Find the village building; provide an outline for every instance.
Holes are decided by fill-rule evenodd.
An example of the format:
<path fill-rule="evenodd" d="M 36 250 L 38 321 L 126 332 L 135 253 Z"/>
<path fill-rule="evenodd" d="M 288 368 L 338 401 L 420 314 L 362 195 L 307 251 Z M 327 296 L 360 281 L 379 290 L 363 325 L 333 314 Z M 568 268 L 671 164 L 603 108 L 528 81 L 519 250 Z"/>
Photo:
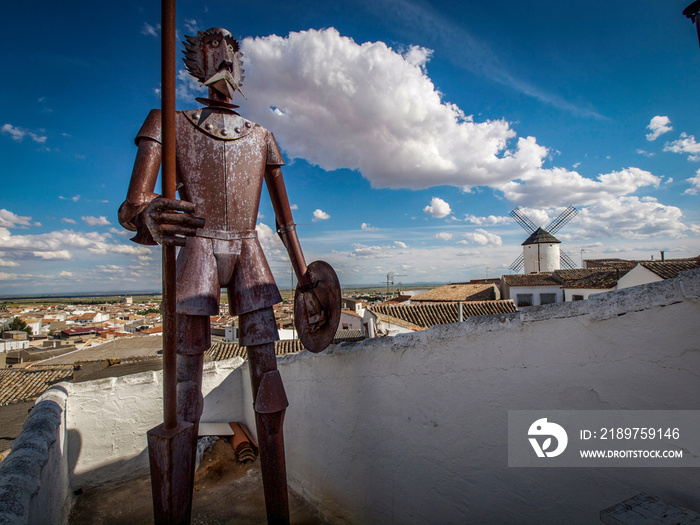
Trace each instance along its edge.
<path fill-rule="evenodd" d="M 374 305 L 367 308 L 363 317 L 363 334 L 368 337 L 373 337 L 385 335 L 390 336 L 402 333 L 408 333 L 426 329 L 436 325 L 449 324 L 463 321 L 472 316 L 505 314 L 518 311 L 512 300 L 494 300 L 486 301 L 447 302 L 406 304 L 395 305 L 387 304 Z"/>
<path fill-rule="evenodd" d="M 618 259 L 585 260 L 583 269 L 562 269 L 549 272 L 503 275 L 501 279 L 501 292 L 503 297 L 513 299 L 518 307 L 533 306 L 586 299 L 591 295 L 660 281 L 678 276 L 679 272 L 700 267 L 700 257 L 681 259 L 671 259 L 660 261 L 641 261 Z"/>
<path fill-rule="evenodd" d="M 454 283 L 435 288 L 417 295 L 410 297 L 410 304 L 422 303 L 441 302 L 476 301 L 490 301 L 500 299 L 500 290 L 494 283 Z"/>

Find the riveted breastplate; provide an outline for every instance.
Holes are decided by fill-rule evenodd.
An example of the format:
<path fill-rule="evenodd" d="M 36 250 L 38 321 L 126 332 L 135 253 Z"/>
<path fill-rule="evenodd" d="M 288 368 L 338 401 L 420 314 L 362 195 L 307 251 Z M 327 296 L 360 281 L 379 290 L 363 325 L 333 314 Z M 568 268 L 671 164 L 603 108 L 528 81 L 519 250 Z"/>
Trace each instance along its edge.
<path fill-rule="evenodd" d="M 215 108 L 202 109 L 180 112 L 177 124 L 177 157 L 178 179 L 181 197 L 196 204 L 196 214 L 205 218 L 207 229 L 238 232 L 254 230 L 268 155 L 268 131 L 234 112 Z"/>

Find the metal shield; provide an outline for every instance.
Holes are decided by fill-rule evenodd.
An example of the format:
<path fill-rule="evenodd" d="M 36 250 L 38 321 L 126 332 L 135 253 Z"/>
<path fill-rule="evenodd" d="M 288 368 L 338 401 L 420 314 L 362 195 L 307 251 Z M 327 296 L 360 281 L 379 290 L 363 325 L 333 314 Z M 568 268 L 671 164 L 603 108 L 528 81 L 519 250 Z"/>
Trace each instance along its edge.
<path fill-rule="evenodd" d="M 330 265 L 323 261 L 314 261 L 308 265 L 307 270 L 310 278 L 311 286 L 306 289 L 300 285 L 296 287 L 294 310 L 295 317 L 294 321 L 300 338 L 305 348 L 312 352 L 317 353 L 323 351 L 332 341 L 339 326 L 341 307 L 341 289 L 336 273 Z M 313 320 L 315 316 L 320 314 L 324 316 L 321 322 L 314 324 Z M 320 311 L 313 311 L 320 307 Z"/>

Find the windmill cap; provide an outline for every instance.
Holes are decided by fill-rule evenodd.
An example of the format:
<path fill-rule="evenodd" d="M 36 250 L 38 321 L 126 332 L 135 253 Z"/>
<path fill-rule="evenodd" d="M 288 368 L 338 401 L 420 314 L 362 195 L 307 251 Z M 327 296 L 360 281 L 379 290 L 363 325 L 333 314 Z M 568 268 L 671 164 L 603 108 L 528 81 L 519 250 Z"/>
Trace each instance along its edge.
<path fill-rule="evenodd" d="M 540 227 L 532 233 L 522 245 L 540 244 L 557 243 L 562 243 L 551 234 Z"/>

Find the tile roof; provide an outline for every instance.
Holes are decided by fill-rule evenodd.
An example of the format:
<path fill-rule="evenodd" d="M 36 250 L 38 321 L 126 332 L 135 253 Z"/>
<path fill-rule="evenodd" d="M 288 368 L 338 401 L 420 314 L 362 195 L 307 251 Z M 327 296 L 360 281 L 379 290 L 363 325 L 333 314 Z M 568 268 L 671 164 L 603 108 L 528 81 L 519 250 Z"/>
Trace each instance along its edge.
<path fill-rule="evenodd" d="M 616 258 L 608 258 L 606 259 L 586 259 L 585 262 L 587 268 L 593 268 L 616 267 L 634 267 L 639 261 L 635 261 L 627 260 Z"/>
<path fill-rule="evenodd" d="M 697 257 L 665 259 L 664 261 L 656 260 L 627 260 L 615 258 L 605 259 L 595 259 L 585 260 L 587 267 L 589 268 L 598 267 L 627 267 L 630 269 L 634 267 L 638 264 L 652 264 L 671 265 L 678 264 L 682 265 L 695 263 L 696 265 L 700 260 L 700 256 Z M 687 268 L 682 269 L 691 269 L 698 266 L 691 266 Z"/>
<path fill-rule="evenodd" d="M 433 303 L 402 305 L 377 305 L 369 307 L 369 310 L 377 314 L 388 316 L 405 321 L 422 328 L 427 328 L 433 325 L 455 323 L 459 318 L 459 302 L 442 302 L 440 303 Z M 513 301 L 509 300 L 483 301 L 473 301 L 463 302 L 463 320 L 470 316 L 499 314 L 516 312 L 517 309 Z"/>
<path fill-rule="evenodd" d="M 118 359 L 123 359 L 136 357 L 157 356 L 162 352 L 162 336 L 139 336 L 137 337 L 121 337 L 87 348 L 50 359 L 41 363 L 44 364 L 72 364 L 77 361 L 85 361 L 107 359 L 111 358 Z"/>
<path fill-rule="evenodd" d="M 490 284 L 456 283 L 438 287 L 410 298 L 411 302 L 417 302 L 426 301 L 430 302 L 445 301 L 481 301 L 495 299 L 494 285 Z"/>
<path fill-rule="evenodd" d="M 700 258 L 684 260 L 682 259 L 661 261 L 646 261 L 639 264 L 660 277 L 664 279 L 674 278 L 678 277 L 679 272 L 700 267 Z"/>
<path fill-rule="evenodd" d="M 610 289 L 615 287 L 620 277 L 627 273 L 628 269 L 623 269 L 622 271 L 616 270 L 609 270 L 595 271 L 589 275 L 575 280 L 568 281 L 562 284 L 562 288 L 581 288 L 604 289 Z"/>
<path fill-rule="evenodd" d="M 76 351 L 75 345 L 62 345 L 54 348 L 49 347 L 45 348 L 41 347 L 39 348 L 31 347 L 24 349 L 7 352 L 7 356 L 6 358 L 9 362 L 13 361 L 19 363 L 20 358 L 22 362 L 36 362 L 56 357 Z"/>
<path fill-rule="evenodd" d="M 247 352 L 245 347 L 235 342 L 218 342 L 213 344 L 205 353 L 212 361 L 217 361 L 237 357 L 247 359 Z M 297 353 L 305 349 L 303 345 L 299 339 L 283 340 L 275 341 L 275 352 L 276 356 Z M 354 342 L 364 339 L 360 330 L 338 330 L 333 340 L 332 344 L 336 344 L 342 342 Z"/>
<path fill-rule="evenodd" d="M 503 275 L 503 279 L 506 284 L 510 286 L 560 286 L 561 282 L 556 278 L 554 276 L 553 272 L 541 272 L 543 273 L 520 274 L 515 274 Z"/>
<path fill-rule="evenodd" d="M 563 282 L 576 280 L 587 277 L 599 271 L 599 269 L 561 269 L 554 272 L 555 279 L 558 279 Z"/>
<path fill-rule="evenodd" d="M 337 330 L 335 336 L 333 340 L 333 345 L 341 342 L 355 342 L 364 339 L 364 337 L 361 330 L 353 329 L 346 329 L 342 330 Z"/>
<path fill-rule="evenodd" d="M 217 361 L 237 357 L 247 359 L 247 352 L 246 347 L 240 345 L 234 342 L 219 342 L 214 344 L 204 353 L 213 361 Z M 293 340 L 284 340 L 275 342 L 275 353 L 277 356 L 300 352 L 304 348 L 300 340 L 297 339 Z"/>
<path fill-rule="evenodd" d="M 98 333 L 107 331 L 108 329 L 102 327 L 92 326 L 83 327 L 69 328 L 61 331 L 63 335 L 69 336 L 84 335 L 94 333 Z"/>
<path fill-rule="evenodd" d="M 49 368 L 38 370 L 6 369 L 0 369 L 0 406 L 29 400 L 37 398 L 51 385 L 61 381 L 71 379 L 73 372 L 72 367 L 59 367 L 57 368 Z"/>
<path fill-rule="evenodd" d="M 610 266 L 595 266 L 591 268 L 579 269 L 562 269 L 551 272 L 546 272 L 535 274 L 513 275 L 504 275 L 503 280 L 510 286 L 559 286 L 563 288 L 592 288 L 607 289 L 615 287 L 618 280 L 634 266 L 615 263 Z"/>

